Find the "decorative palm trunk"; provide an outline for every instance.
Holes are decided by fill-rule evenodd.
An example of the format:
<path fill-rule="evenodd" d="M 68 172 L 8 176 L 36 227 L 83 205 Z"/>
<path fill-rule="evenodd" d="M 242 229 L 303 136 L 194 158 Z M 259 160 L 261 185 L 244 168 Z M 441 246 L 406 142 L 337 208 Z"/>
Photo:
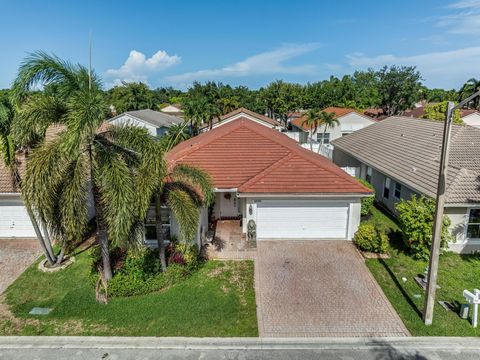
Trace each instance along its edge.
<path fill-rule="evenodd" d="M 47 250 L 52 260 L 53 260 L 56 264 L 58 259 L 57 258 L 53 251 L 51 239 L 49 235 L 47 225 L 44 223 L 46 222 L 41 221 L 41 224 L 44 237 L 44 241 L 46 246 L 46 250 Z"/>
<path fill-rule="evenodd" d="M 95 179 L 93 167 L 93 160 L 92 147 L 90 144 L 88 150 L 89 151 L 90 169 L 90 176 L 92 184 L 92 189 L 96 219 L 98 237 L 98 241 L 101 251 L 102 260 L 103 266 L 103 277 L 106 283 L 112 278 L 113 274 L 111 265 L 107 230 L 105 222 L 103 209 L 101 203 L 101 198 L 99 190 L 96 184 Z"/>
<path fill-rule="evenodd" d="M 38 222 L 32 210 L 29 205 L 25 204 L 26 209 L 31 221 L 33 227 L 42 249 L 47 260 L 50 266 L 54 266 L 56 259 L 52 259 L 45 243 L 45 241 L 39 227 Z"/>
<path fill-rule="evenodd" d="M 155 208 L 156 226 L 157 246 L 158 244 L 159 255 L 162 271 L 162 272 L 166 271 L 167 267 L 166 257 L 165 250 L 165 245 L 163 229 L 162 221 L 161 208 L 161 196 L 158 192 L 155 196 Z"/>

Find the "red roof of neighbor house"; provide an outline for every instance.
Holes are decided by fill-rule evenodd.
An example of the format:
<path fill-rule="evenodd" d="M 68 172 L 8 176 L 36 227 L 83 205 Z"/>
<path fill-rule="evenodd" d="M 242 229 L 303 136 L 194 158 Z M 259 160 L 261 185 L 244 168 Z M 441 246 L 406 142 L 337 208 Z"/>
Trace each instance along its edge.
<path fill-rule="evenodd" d="M 257 193 L 284 194 L 288 193 L 309 194 L 369 194 L 370 191 L 326 158 L 303 148 L 293 140 L 281 133 L 257 123 L 247 118 L 240 118 L 181 143 L 171 150 L 166 157 L 170 167 L 178 163 L 184 163 L 197 166 L 208 172 L 212 176 L 216 189 L 237 189 L 242 193 Z"/>
<path fill-rule="evenodd" d="M 474 109 L 460 109 L 461 118 L 462 118 L 469 115 L 476 113 L 480 113 L 478 110 Z"/>
<path fill-rule="evenodd" d="M 220 122 L 225 121 L 233 117 L 238 115 L 245 114 L 255 118 L 261 121 L 262 122 L 269 124 L 275 127 L 276 126 L 281 126 L 281 124 L 277 121 L 273 119 L 268 117 L 249 110 L 245 108 L 239 108 L 226 114 L 221 116 L 220 120 L 217 118 L 213 119 L 213 125 L 215 125 Z M 210 125 L 205 123 L 204 128 L 209 126 Z"/>
<path fill-rule="evenodd" d="M 337 119 L 338 118 L 344 116 L 353 112 L 354 112 L 373 121 L 377 121 L 376 120 L 358 112 L 357 110 L 350 108 L 332 107 L 328 107 L 324 109 L 321 111 L 328 113 L 333 113 Z M 311 129 L 303 124 L 305 120 L 305 116 L 303 116 L 292 120 L 290 123 L 295 126 L 301 129 L 307 130 Z"/>

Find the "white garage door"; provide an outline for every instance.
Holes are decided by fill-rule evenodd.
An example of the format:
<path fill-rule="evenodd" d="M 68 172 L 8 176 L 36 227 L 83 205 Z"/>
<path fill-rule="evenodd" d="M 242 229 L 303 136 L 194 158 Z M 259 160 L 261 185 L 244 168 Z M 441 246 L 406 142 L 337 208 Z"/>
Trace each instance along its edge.
<path fill-rule="evenodd" d="M 11 200 L 0 200 L 0 237 L 36 237 L 34 230 L 26 210 L 21 201 Z"/>
<path fill-rule="evenodd" d="M 288 200 L 263 200 L 257 204 L 257 238 L 288 239 L 347 239 L 348 209 L 348 203 Z"/>

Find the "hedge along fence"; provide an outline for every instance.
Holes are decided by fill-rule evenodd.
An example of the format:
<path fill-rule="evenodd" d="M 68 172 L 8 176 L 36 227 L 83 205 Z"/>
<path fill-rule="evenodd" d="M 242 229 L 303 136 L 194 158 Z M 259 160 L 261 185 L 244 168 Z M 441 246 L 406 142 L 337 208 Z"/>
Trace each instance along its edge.
<path fill-rule="evenodd" d="M 373 191 L 373 192 L 372 196 L 362 198 L 361 203 L 361 215 L 364 216 L 368 215 L 370 212 L 372 207 L 373 207 L 375 199 L 375 190 L 373 186 L 368 182 L 365 180 L 360 178 L 356 178 L 360 183 L 369 189 Z"/>

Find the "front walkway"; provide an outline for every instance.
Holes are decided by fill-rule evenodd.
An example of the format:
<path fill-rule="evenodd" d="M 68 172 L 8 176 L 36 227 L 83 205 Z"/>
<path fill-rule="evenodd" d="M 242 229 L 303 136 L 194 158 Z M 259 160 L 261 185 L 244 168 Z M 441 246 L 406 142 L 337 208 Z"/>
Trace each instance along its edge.
<path fill-rule="evenodd" d="M 0 294 L 2 294 L 7 288 L 13 282 L 25 271 L 41 253 L 40 247 L 37 239 L 0 239 Z"/>
<path fill-rule="evenodd" d="M 314 337 L 405 336 L 409 334 L 407 330 L 365 265 L 363 259 L 350 241 L 291 241 L 281 240 L 279 241 L 258 241 L 255 274 L 257 310 L 260 336 L 267 337 Z"/>
<path fill-rule="evenodd" d="M 252 260 L 255 258 L 256 250 L 246 239 L 242 234 L 242 229 L 240 220 L 218 220 L 216 225 L 215 234 L 213 241 L 205 246 L 205 255 L 210 259 L 233 260 Z"/>

